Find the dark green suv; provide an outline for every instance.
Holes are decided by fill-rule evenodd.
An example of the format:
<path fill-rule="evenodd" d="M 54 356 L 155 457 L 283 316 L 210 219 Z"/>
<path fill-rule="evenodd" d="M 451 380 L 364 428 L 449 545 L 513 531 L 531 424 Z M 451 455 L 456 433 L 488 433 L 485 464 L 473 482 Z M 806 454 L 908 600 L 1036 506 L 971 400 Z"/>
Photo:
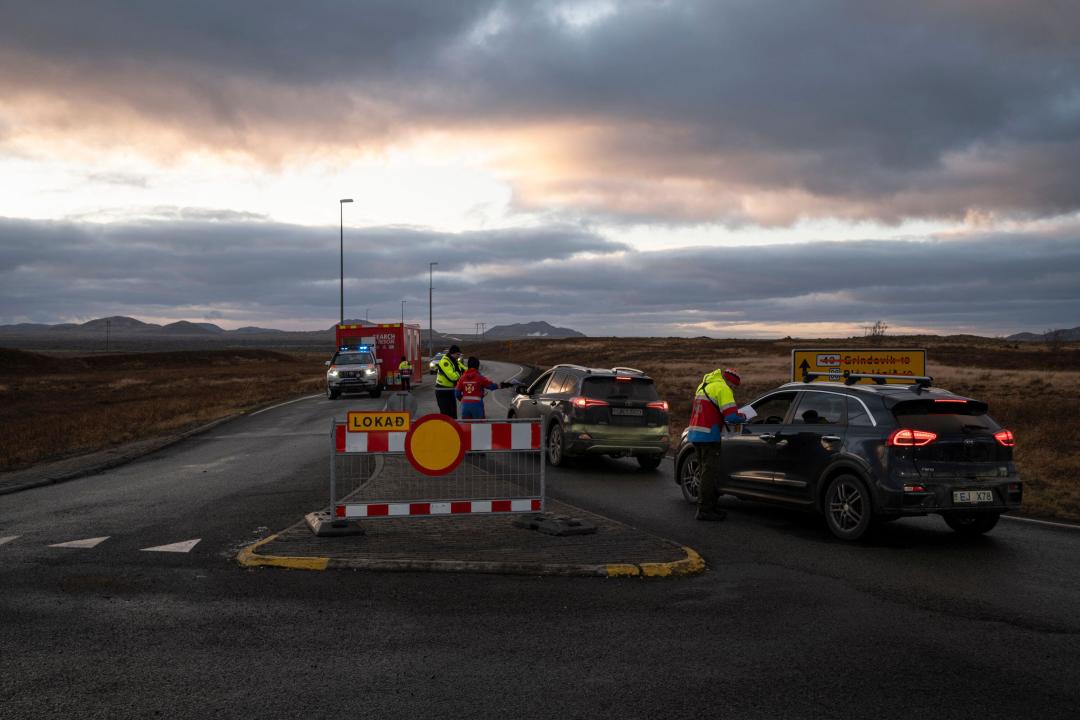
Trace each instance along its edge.
<path fill-rule="evenodd" d="M 608 369 L 588 368 L 575 365 L 557 365 L 543 374 L 527 387 L 520 388 L 509 409 L 508 417 L 527 419 L 540 418 L 547 442 L 547 462 L 554 466 L 562 465 L 568 456 L 583 455 L 634 456 L 643 469 L 656 469 L 670 446 L 668 404 L 658 397 L 653 380 L 640 370 L 622 367 Z"/>

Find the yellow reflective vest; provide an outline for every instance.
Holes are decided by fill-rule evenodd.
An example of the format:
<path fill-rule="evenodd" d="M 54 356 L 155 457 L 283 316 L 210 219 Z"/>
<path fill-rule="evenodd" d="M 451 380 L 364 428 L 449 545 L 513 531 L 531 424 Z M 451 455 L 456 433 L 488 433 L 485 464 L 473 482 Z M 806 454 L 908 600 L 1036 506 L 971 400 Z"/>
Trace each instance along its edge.
<path fill-rule="evenodd" d="M 456 386 L 457 381 L 466 368 L 460 360 L 456 361 L 448 355 L 444 355 L 439 361 L 437 368 L 436 386 L 439 388 L 452 389 Z"/>

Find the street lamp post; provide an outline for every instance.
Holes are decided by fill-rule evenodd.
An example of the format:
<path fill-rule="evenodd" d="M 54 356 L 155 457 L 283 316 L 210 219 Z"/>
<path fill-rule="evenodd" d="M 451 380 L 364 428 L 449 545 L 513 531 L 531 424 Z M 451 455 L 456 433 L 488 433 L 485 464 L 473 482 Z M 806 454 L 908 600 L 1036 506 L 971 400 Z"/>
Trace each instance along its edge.
<path fill-rule="evenodd" d="M 339 199 L 339 235 L 340 243 L 339 247 L 340 253 L 340 289 L 339 324 L 343 324 L 344 320 L 344 297 L 343 286 L 344 282 L 343 263 L 343 205 L 346 203 L 352 203 L 354 199 Z"/>
<path fill-rule="evenodd" d="M 433 315 L 432 300 L 432 287 L 433 267 L 438 265 L 438 262 L 429 262 L 429 357 L 434 357 L 433 346 L 433 326 L 432 319 Z"/>

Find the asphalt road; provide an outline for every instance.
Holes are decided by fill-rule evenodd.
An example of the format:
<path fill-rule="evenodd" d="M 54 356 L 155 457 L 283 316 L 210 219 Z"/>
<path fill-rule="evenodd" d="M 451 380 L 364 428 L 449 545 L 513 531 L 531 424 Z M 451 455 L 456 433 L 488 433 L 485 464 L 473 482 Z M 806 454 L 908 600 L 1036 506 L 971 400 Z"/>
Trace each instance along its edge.
<path fill-rule="evenodd" d="M 697 524 L 672 479 L 671 466 L 645 473 L 629 461 L 596 461 L 549 472 L 551 495 L 695 547 L 708 560 L 709 572 L 689 579 L 645 580 L 247 570 L 232 561 L 238 548 L 293 523 L 326 502 L 329 419 L 347 408 L 378 408 L 382 401 L 312 398 L 248 416 L 122 468 L 72 482 L 0 497 L 0 717 L 227 717 L 294 718 L 307 714 L 373 717 L 874 718 L 1077 718 L 1080 697 L 1080 532 L 1004 521 L 987 537 L 969 540 L 953 535 L 937 517 L 892 523 L 870 544 L 847 545 L 833 540 L 815 518 L 731 500 L 724 524 Z M 53 544 L 107 537 L 93 547 L 49 547 Z M 188 552 L 146 551 L 195 540 Z M 499 395 L 489 400 L 489 416 L 501 415 Z M 493 365 L 490 375 L 505 378 L 514 368 Z"/>

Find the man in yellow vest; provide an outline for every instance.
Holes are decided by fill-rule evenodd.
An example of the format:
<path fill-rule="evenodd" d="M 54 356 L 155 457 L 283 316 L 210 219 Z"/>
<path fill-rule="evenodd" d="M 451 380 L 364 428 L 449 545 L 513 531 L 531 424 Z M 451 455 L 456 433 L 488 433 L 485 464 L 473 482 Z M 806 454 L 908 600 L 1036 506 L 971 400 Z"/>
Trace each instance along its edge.
<path fill-rule="evenodd" d="M 746 422 L 746 418 L 738 410 L 732 388 L 740 386 L 741 378 L 734 368 L 716 369 L 705 375 L 696 390 L 689 422 L 687 440 L 694 444 L 699 462 L 699 493 L 697 519 L 704 521 L 719 521 L 724 519 L 726 512 L 718 506 L 719 496 L 717 479 L 723 471 L 721 448 L 722 431 L 725 424 L 740 424 Z"/>
<path fill-rule="evenodd" d="M 461 358 L 461 349 L 456 345 L 452 345 L 439 361 L 436 370 L 436 388 L 435 393 L 440 413 L 453 419 L 457 419 L 457 405 L 455 390 L 458 379 L 467 369 Z"/>
<path fill-rule="evenodd" d="M 401 387 L 402 390 L 407 392 L 411 390 L 411 381 L 413 370 L 411 364 L 406 356 L 403 356 L 398 367 L 398 371 Z"/>

